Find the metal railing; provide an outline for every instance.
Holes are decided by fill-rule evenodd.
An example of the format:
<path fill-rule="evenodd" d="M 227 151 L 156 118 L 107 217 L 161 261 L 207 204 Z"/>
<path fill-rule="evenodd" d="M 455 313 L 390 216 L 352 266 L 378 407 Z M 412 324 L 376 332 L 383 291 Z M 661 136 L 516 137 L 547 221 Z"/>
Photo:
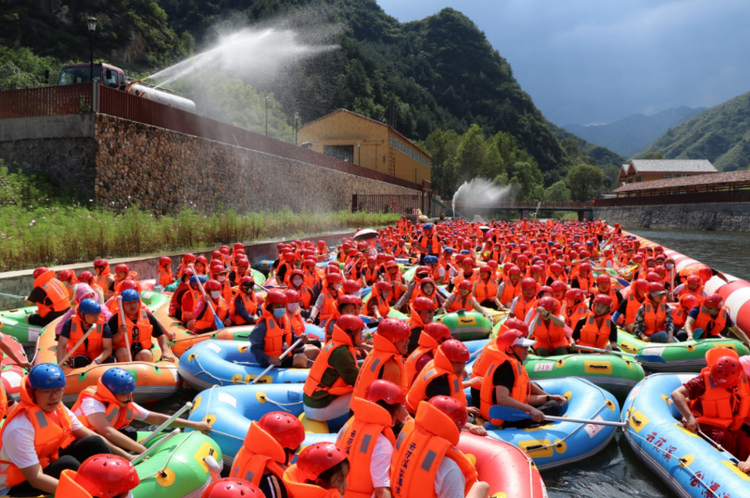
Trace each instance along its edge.
<path fill-rule="evenodd" d="M 651 205 L 686 204 L 711 203 L 721 203 L 750 202 L 750 189 L 743 190 L 732 190 L 722 191 L 656 195 L 640 196 L 605 199 L 597 199 L 595 203 L 595 207 L 642 206 Z"/>
<path fill-rule="evenodd" d="M 480 204 L 473 202 L 470 204 L 472 209 L 536 209 L 537 207 L 541 210 L 560 210 L 558 211 L 589 209 L 595 205 L 590 201 L 587 202 L 534 202 L 511 202 L 487 204 Z M 464 206 L 464 202 L 456 201 L 456 210 Z M 597 206 L 600 201 L 596 200 Z"/>
<path fill-rule="evenodd" d="M 385 213 L 413 214 L 416 209 L 422 209 L 424 194 L 407 195 L 369 194 L 353 194 L 352 199 L 352 212 L 361 211 Z"/>
<path fill-rule="evenodd" d="M 92 85 L 87 83 L 73 85 L 30 88 L 0 92 L 0 119 L 34 117 L 73 114 L 88 112 L 92 112 Z"/>

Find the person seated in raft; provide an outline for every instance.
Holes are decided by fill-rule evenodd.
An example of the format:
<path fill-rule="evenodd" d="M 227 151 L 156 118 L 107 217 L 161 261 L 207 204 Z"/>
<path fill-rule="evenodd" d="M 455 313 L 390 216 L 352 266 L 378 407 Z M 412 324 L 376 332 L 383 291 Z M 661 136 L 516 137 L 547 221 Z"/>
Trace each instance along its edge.
<path fill-rule="evenodd" d="M 120 287 L 125 281 L 130 280 L 137 282 L 136 278 L 137 274 L 134 272 L 130 272 L 128 264 L 121 263 L 115 266 L 115 275 L 113 284 L 114 286 L 115 295 L 116 295 L 123 290 Z M 138 286 L 138 290 L 140 293 L 140 286 Z"/>
<path fill-rule="evenodd" d="M 147 449 L 137 442 L 137 429 L 129 425 L 134 420 L 138 420 L 154 426 L 159 426 L 168 420 L 170 416 L 147 410 L 131 400 L 136 387 L 135 381 L 129 372 L 119 367 L 111 367 L 101 376 L 96 386 L 89 386 L 81 392 L 71 410 L 84 427 L 100 435 L 117 447 L 139 454 Z M 198 422 L 177 418 L 169 426 L 189 428 L 208 434 L 211 429 L 210 423 L 203 421 Z"/>
<path fill-rule="evenodd" d="M 310 318 L 306 319 L 308 323 L 314 323 L 317 318 L 319 321 L 319 326 L 324 329 L 327 329 L 328 322 L 336 316 L 336 300 L 342 293 L 343 277 L 338 273 L 332 270 L 327 273 L 323 282 L 323 287 L 310 313 Z"/>
<path fill-rule="evenodd" d="M 114 284 L 115 286 L 115 278 L 111 271 L 108 261 L 104 259 L 98 259 L 94 261 L 94 268 L 96 275 L 95 280 L 95 284 L 103 290 L 104 294 L 104 299 L 106 300 L 112 297 L 115 291 Z"/>
<path fill-rule="evenodd" d="M 466 406 L 467 402 L 463 388 L 470 387 L 470 382 L 461 380 L 467 376 L 464 370 L 466 365 L 470 358 L 470 354 L 466 346 L 460 341 L 450 338 L 437 348 L 434 359 L 427 363 L 415 380 L 407 393 L 406 408 L 409 413 L 413 415 L 421 401 L 427 401 L 437 396 L 450 396 L 459 401 L 462 405 Z M 475 434 L 485 436 L 487 431 L 481 426 L 475 425 L 473 417 L 479 415 L 479 409 L 470 406 L 468 410 L 472 417 L 463 427 Z"/>
<path fill-rule="evenodd" d="M 238 286 L 235 290 L 234 295 L 229 308 L 231 321 L 233 325 L 250 325 L 255 324 L 258 318 L 259 305 L 258 300 L 254 292 L 255 282 L 252 276 L 243 276 Z"/>
<path fill-rule="evenodd" d="M 407 386 L 411 387 L 414 381 L 423 369 L 434 357 L 435 352 L 439 345 L 452 338 L 449 328 L 445 324 L 434 322 L 426 325 L 419 335 L 418 346 L 408 357 L 405 362 L 404 366 L 406 373 Z"/>
<path fill-rule="evenodd" d="M 424 264 L 424 259 L 426 256 L 433 255 L 438 256 L 442 251 L 442 242 L 435 229 L 432 223 L 425 223 L 422 228 L 422 233 L 418 238 L 414 244 L 412 244 L 412 248 L 417 250 L 420 254 L 420 264 Z"/>
<path fill-rule="evenodd" d="M 465 426 L 468 417 L 465 405 L 453 398 L 445 396 L 438 396 L 419 404 L 415 418 L 406 422 L 394 451 L 391 468 L 391 496 L 395 498 L 409 498 L 425 496 L 440 498 L 486 498 L 489 494 L 489 486 L 485 483 L 477 480 L 477 472 L 474 466 L 464 453 L 457 449 L 461 428 Z"/>
<path fill-rule="evenodd" d="M 245 276 L 253 276 L 249 270 L 249 261 L 244 258 L 239 258 L 236 262 L 236 267 L 230 272 L 228 277 L 231 286 L 237 286 Z"/>
<path fill-rule="evenodd" d="M 278 266 L 275 273 L 277 285 L 287 284 L 289 275 L 295 266 L 296 257 L 294 252 L 290 250 L 284 250 L 280 257 Z"/>
<path fill-rule="evenodd" d="M 479 271 L 479 278 L 473 285 L 472 293 L 480 306 L 486 308 L 498 310 L 502 309 L 502 305 L 500 301 L 501 294 L 499 292 L 499 285 L 494 277 L 494 273 L 490 265 L 482 265 Z"/>
<path fill-rule="evenodd" d="M 238 452 L 231 467 L 230 477 L 236 479 L 244 479 L 259 487 L 265 496 L 273 496 L 279 498 L 287 498 L 291 495 L 283 480 L 283 475 L 298 451 L 305 438 L 305 429 L 301 421 L 296 417 L 284 412 L 277 411 L 266 414 L 258 421 L 252 421 L 244 440 L 243 445 Z"/>
<path fill-rule="evenodd" d="M 563 355 L 568 353 L 569 341 L 565 333 L 565 322 L 562 316 L 557 314 L 559 311 L 559 303 L 552 297 L 542 297 L 538 302 L 539 306 L 534 311 L 535 317 L 531 321 L 529 328 L 531 332 L 531 339 L 537 342 L 533 350 L 538 356 Z"/>
<path fill-rule="evenodd" d="M 94 291 L 95 295 L 94 299 L 96 299 L 100 304 L 104 304 L 104 292 L 95 282 L 93 274 L 89 271 L 84 271 L 79 274 L 77 278 L 80 286 L 82 284 L 86 284 Z M 76 291 L 78 287 L 77 285 Z M 74 297 L 75 300 L 75 294 Z"/>
<path fill-rule="evenodd" d="M 500 296 L 501 307 L 498 310 L 506 310 L 510 308 L 514 299 L 521 294 L 522 274 L 521 269 L 509 262 L 503 270 L 507 277 L 498 285 L 498 292 Z"/>
<path fill-rule="evenodd" d="M 102 309 L 98 302 L 92 299 L 83 299 L 77 307 L 74 315 L 64 323 L 56 349 L 56 356 L 58 364 L 92 327 L 95 328 L 68 359 L 68 363 L 71 368 L 81 368 L 93 363 L 99 364 L 104 363 L 113 363 L 115 358 L 112 354 L 112 336 L 111 331 L 101 312 Z"/>
<path fill-rule="evenodd" d="M 728 333 L 731 332 L 743 341 L 746 345 L 750 345 L 750 340 L 746 334 L 734 324 L 730 316 L 729 310 L 724 304 L 723 298 L 718 294 L 714 293 L 707 297 L 701 306 L 694 307 L 689 313 L 683 329 L 679 332 L 677 336 L 679 340 L 694 340 L 700 338 L 717 338 L 728 337 Z M 704 331 L 699 335 L 698 330 Z"/>
<path fill-rule="evenodd" d="M 666 303 L 666 298 L 667 292 L 662 284 L 658 282 L 651 282 L 649 285 L 649 292 L 646 299 L 637 312 L 633 328 L 633 335 L 646 342 L 663 343 L 669 343 L 674 342 L 673 337 L 673 325 L 671 309 Z"/>
<path fill-rule="evenodd" d="M 622 294 L 612 286 L 610 277 L 606 274 L 602 274 L 597 277 L 595 286 L 591 291 L 589 302 L 590 308 L 593 304 L 593 298 L 598 295 L 608 295 L 612 301 L 612 307 L 614 310 L 618 309 L 620 304 L 624 301 Z"/>
<path fill-rule="evenodd" d="M 404 408 L 405 396 L 400 386 L 386 380 L 375 380 L 366 390 L 362 397 L 353 397 L 351 405 L 353 415 L 338 433 L 336 445 L 346 453 L 350 461 L 350 470 L 347 480 L 346 496 L 350 498 L 383 498 L 390 497 L 392 455 L 397 438 L 408 414 Z"/>
<path fill-rule="evenodd" d="M 388 303 L 392 286 L 388 283 L 383 281 L 379 281 L 372 288 L 371 294 L 365 302 L 364 311 L 365 315 L 375 318 L 378 322 L 382 322 L 387 317 L 391 310 L 391 309 Z"/>
<path fill-rule="evenodd" d="M 574 328 L 579 320 L 589 311 L 589 308 L 585 305 L 583 292 L 579 289 L 570 289 L 565 292 L 561 313 L 565 320 L 566 327 Z"/>
<path fill-rule="evenodd" d="M 576 323 L 571 339 L 570 349 L 575 349 L 576 345 L 606 350 L 608 351 L 617 350 L 617 328 L 615 323 L 610 314 L 612 301 L 608 295 L 601 294 L 595 297 L 592 303 L 593 309 L 586 312 L 584 316 Z M 580 352 L 586 352 L 586 350 L 581 349 Z"/>
<path fill-rule="evenodd" d="M 430 274 L 433 279 L 439 285 L 441 285 L 448 282 L 445 266 L 439 265 L 439 260 L 438 256 L 425 256 L 424 261 L 424 265 L 430 268 Z"/>
<path fill-rule="evenodd" d="M 140 479 L 134 466 L 127 460 L 119 456 L 105 454 L 92 456 L 86 459 L 77 470 L 63 470 L 60 476 L 55 495 L 59 497 L 74 498 L 92 498 L 96 497 L 129 498 L 133 496 L 130 492 L 140 484 Z"/>
<path fill-rule="evenodd" d="M 71 306 L 73 305 L 73 300 L 75 293 L 75 289 L 78 282 L 75 275 L 73 271 L 66 269 L 59 271 L 56 278 L 59 282 L 63 284 L 67 292 Z"/>
<path fill-rule="evenodd" d="M 359 275 L 359 282 L 362 287 L 370 287 L 380 280 L 380 275 L 379 270 L 377 266 L 377 257 L 373 256 L 369 256 L 366 260 L 366 265 L 360 270 Z"/>
<path fill-rule="evenodd" d="M 313 258 L 309 258 L 304 261 L 303 274 L 303 284 L 313 291 L 313 297 L 320 289 L 321 278 L 318 272 L 317 262 Z M 312 304 L 315 300 L 314 298 L 311 302 Z"/>
<path fill-rule="evenodd" d="M 151 349 L 153 338 L 157 340 L 161 349 L 161 359 L 167 361 L 174 361 L 174 356 L 167 342 L 167 338 L 170 333 L 166 331 L 161 324 L 142 302 L 139 294 L 135 290 L 127 289 L 121 293 L 123 312 L 113 315 L 108 322 L 109 329 L 117 331 L 112 338 L 114 353 L 118 363 L 127 362 L 129 357 L 134 361 L 154 362 L 154 357 Z M 130 355 L 128 355 L 126 336 L 129 341 Z"/>
<path fill-rule="evenodd" d="M 571 284 L 571 288 L 579 288 L 587 294 L 594 289 L 595 280 L 589 263 L 581 263 L 578 269 L 579 270 L 577 275 L 572 277 Z"/>
<path fill-rule="evenodd" d="M 480 410 L 481 416 L 496 426 L 520 428 L 527 428 L 542 422 L 546 415 L 559 416 L 562 410 L 562 405 L 567 401 L 564 396 L 547 394 L 538 384 L 531 382 L 523 364 L 528 355 L 528 348 L 534 345 L 535 341 L 525 338 L 522 331 L 511 329 L 502 333 L 497 339 L 498 355 L 487 369 L 486 374 L 482 379 L 480 394 Z M 491 418 L 489 412 L 493 405 L 502 405 L 525 411 L 531 415 L 531 419 L 509 422 Z"/>
<path fill-rule="evenodd" d="M 196 320 L 195 319 L 194 312 L 198 303 L 202 301 L 203 297 L 203 294 L 200 289 L 200 285 L 206 286 L 207 281 L 206 276 L 195 274 L 190 277 L 189 282 L 189 290 L 182 295 L 182 322 L 188 330 L 192 330 L 194 328 Z"/>
<path fill-rule="evenodd" d="M 182 308 L 183 296 L 190 291 L 189 279 L 194 275 L 193 269 L 189 268 L 179 277 L 179 283 L 172 296 L 170 299 L 168 315 L 175 318 L 179 321 L 182 321 L 183 310 Z"/>
<path fill-rule="evenodd" d="M 311 420 L 322 421 L 332 420 L 348 413 L 353 391 L 359 372 L 356 348 L 361 345 L 364 339 L 362 332 L 365 323 L 357 316 L 351 315 L 342 315 L 333 328 L 332 338 L 324 347 L 315 361 L 304 384 L 303 397 L 305 416 Z"/>
<path fill-rule="evenodd" d="M 440 308 L 438 313 L 454 313 L 460 311 L 475 311 L 483 315 L 486 319 L 491 320 L 490 316 L 479 304 L 472 293 L 472 289 L 474 285 L 470 280 L 462 280 L 457 287 L 457 292 L 452 292 Z"/>
<path fill-rule="evenodd" d="M 194 270 L 197 274 L 208 278 L 208 269 L 207 267 L 208 261 L 206 257 L 201 255 L 196 258 L 194 265 Z"/>
<path fill-rule="evenodd" d="M 410 316 L 405 323 L 409 328 L 411 332 L 410 342 L 409 343 L 408 354 L 411 354 L 418 346 L 419 336 L 426 325 L 433 322 L 436 311 L 433 301 L 426 297 L 418 297 L 410 307 Z"/>
<path fill-rule="evenodd" d="M 327 442 L 319 442 L 305 448 L 298 456 L 296 463 L 292 465 L 284 472 L 283 481 L 293 497 L 339 498 L 345 494 L 347 487 L 347 478 L 350 468 L 346 453 L 333 443 Z"/>
<path fill-rule="evenodd" d="M 750 471 L 750 438 L 742 429 L 746 418 L 750 413 L 750 388 L 736 352 L 728 348 L 716 347 L 706 352 L 707 366 L 702 369 L 699 375 L 676 389 L 671 394 L 675 406 L 683 416 L 683 423 L 690 432 L 694 432 L 698 429 L 741 461 L 738 465 L 739 469 L 744 472 Z"/>
<path fill-rule="evenodd" d="M 211 279 L 216 280 L 221 286 L 221 296 L 227 304 L 231 303 L 234 292 L 227 278 L 228 271 L 226 269 L 220 261 L 214 261 L 210 268 L 210 275 Z"/>
<path fill-rule="evenodd" d="M 176 270 L 175 275 L 176 279 L 180 279 L 188 268 L 192 270 L 191 265 L 195 265 L 196 258 L 194 254 L 190 253 L 187 253 L 183 255 L 181 262 L 178 266 Z"/>
<path fill-rule="evenodd" d="M 675 335 L 678 341 L 687 340 L 687 335 L 683 328 L 691 310 L 701 305 L 698 298 L 691 294 L 685 294 L 680 297 L 678 304 L 673 313 L 673 328 L 678 331 Z"/>
<path fill-rule="evenodd" d="M 9 413 L 0 432 L 0 494 L 11 496 L 36 496 L 55 493 L 62 470 L 77 470 L 82 462 L 93 455 L 114 453 L 130 461 L 134 458 L 85 427 L 72 412 L 61 403 L 66 384 L 65 374 L 56 364 L 42 363 L 33 367 L 21 382 L 21 400 Z"/>
<path fill-rule="evenodd" d="M 306 323 L 302 317 L 300 310 L 300 297 L 298 292 L 292 289 L 286 289 L 284 293 L 287 299 L 285 320 L 289 322 L 291 326 L 293 334 L 297 337 L 305 336 L 306 332 Z M 321 345 L 320 338 L 316 336 L 310 338 L 309 342 L 305 345 L 306 353 L 309 349 L 308 358 L 313 361 L 319 352 Z"/>
<path fill-rule="evenodd" d="M 43 327 L 47 325 L 67 312 L 70 307 L 70 298 L 66 287 L 55 276 L 55 272 L 45 267 L 40 267 L 35 269 L 32 275 L 34 279 L 34 287 L 30 294 L 23 299 L 30 305 L 36 305 L 38 309 L 36 313 L 26 315 L 25 320 L 27 324 Z"/>
<path fill-rule="evenodd" d="M 613 316 L 613 321 L 622 327 L 628 332 L 632 333 L 635 320 L 638 311 L 644 302 L 649 291 L 649 282 L 644 279 L 638 279 L 630 285 L 629 291 L 627 295 L 620 304 Z"/>
<path fill-rule="evenodd" d="M 707 294 L 704 289 L 703 280 L 696 274 L 692 275 L 688 276 L 686 282 L 676 286 L 673 293 L 674 298 L 678 300 L 685 295 L 692 295 L 698 299 L 701 305 L 707 296 Z"/>
<path fill-rule="evenodd" d="M 513 317 L 523 321 L 524 322 L 530 311 L 536 307 L 537 300 L 536 296 L 538 288 L 538 285 L 532 278 L 528 277 L 521 280 L 521 294 L 514 298 L 510 306 L 508 317 Z"/>
<path fill-rule="evenodd" d="M 202 295 L 201 299 L 197 301 L 193 311 L 194 324 L 191 330 L 191 334 L 200 334 L 217 330 L 215 316 L 225 326 L 230 326 L 232 322 L 229 312 L 228 304 L 222 296 L 222 286 L 217 280 L 209 279 L 204 286 L 205 295 Z"/>
<path fill-rule="evenodd" d="M 56 337 L 58 337 L 62 331 L 63 326 L 67 320 L 74 316 L 77 307 L 83 299 L 91 299 L 98 301 L 99 296 L 97 294 L 87 283 L 79 283 L 76 287 L 76 293 L 74 297 L 74 307 L 71 307 L 62 318 L 62 319 L 57 322 L 55 329 Z M 112 314 L 106 306 L 101 307 L 101 308 L 105 321 L 108 321 Z"/>
<path fill-rule="evenodd" d="M 156 277 L 156 283 L 165 289 L 169 285 L 171 285 L 175 280 L 171 267 L 172 262 L 171 258 L 164 256 L 159 259 Z"/>
<path fill-rule="evenodd" d="M 325 342 L 329 341 L 335 325 L 339 317 L 343 315 L 351 315 L 358 316 L 360 311 L 362 302 L 358 296 L 347 294 L 341 294 L 336 300 L 336 315 L 329 320 L 327 322 L 325 330 Z M 365 348 L 364 344 L 360 349 Z"/>
<path fill-rule="evenodd" d="M 300 298 L 299 302 L 300 314 L 305 319 L 309 316 L 314 300 L 314 293 L 312 287 L 306 284 L 304 271 L 300 269 L 296 269 L 291 272 L 289 280 L 289 289 L 293 290 L 299 294 Z"/>
<path fill-rule="evenodd" d="M 360 369 L 354 388 L 354 397 L 363 397 L 366 389 L 373 382 L 378 379 L 383 379 L 394 383 L 404 389 L 408 388 L 404 363 L 404 357 L 407 353 L 408 346 L 411 333 L 404 321 L 390 318 L 381 322 L 373 336 L 372 349 L 365 359 Z"/>

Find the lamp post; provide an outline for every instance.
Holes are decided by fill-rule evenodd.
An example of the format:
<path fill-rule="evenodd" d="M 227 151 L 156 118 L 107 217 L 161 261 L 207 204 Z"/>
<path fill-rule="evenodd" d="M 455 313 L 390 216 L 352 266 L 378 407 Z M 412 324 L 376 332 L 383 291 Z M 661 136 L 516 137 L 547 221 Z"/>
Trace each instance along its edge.
<path fill-rule="evenodd" d="M 267 95 L 265 98 L 265 135 L 268 136 L 268 101 L 269 97 Z"/>
<path fill-rule="evenodd" d="M 359 142 L 357 142 L 358 152 L 358 165 L 362 166 L 361 165 L 361 143 Z"/>
<path fill-rule="evenodd" d="M 295 122 L 295 146 L 299 145 L 298 144 L 298 124 L 299 114 L 295 112 L 294 116 Z"/>
<path fill-rule="evenodd" d="M 89 16 L 87 20 L 87 24 L 88 30 L 90 34 L 90 77 L 92 83 L 94 80 L 94 36 L 97 24 L 97 20 L 93 17 Z"/>

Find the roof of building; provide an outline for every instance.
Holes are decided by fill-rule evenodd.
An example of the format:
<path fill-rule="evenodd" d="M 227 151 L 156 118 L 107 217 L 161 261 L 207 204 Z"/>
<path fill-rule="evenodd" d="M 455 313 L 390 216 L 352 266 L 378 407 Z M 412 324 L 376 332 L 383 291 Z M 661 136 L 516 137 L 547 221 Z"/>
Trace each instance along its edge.
<path fill-rule="evenodd" d="M 750 184 L 750 170 L 742 170 L 722 173 L 708 174 L 700 174 L 696 175 L 625 184 L 612 192 L 619 194 L 633 192 L 645 193 L 649 191 L 667 191 L 671 189 L 680 189 L 692 187 L 708 187 L 713 188 L 730 186 L 736 184 Z"/>
<path fill-rule="evenodd" d="M 391 126 L 387 124 L 362 115 L 347 109 L 341 108 L 307 123 L 301 126 L 300 129 L 327 118 L 341 112 L 344 112 L 359 118 L 370 121 L 376 124 L 387 127 L 395 134 L 397 135 L 423 154 L 430 159 L 432 158 L 428 153 L 418 146 L 412 141 L 396 130 Z"/>
<path fill-rule="evenodd" d="M 637 173 L 716 173 L 717 169 L 706 159 L 696 160 L 664 159 L 654 160 L 648 159 L 634 159 L 631 162 Z"/>

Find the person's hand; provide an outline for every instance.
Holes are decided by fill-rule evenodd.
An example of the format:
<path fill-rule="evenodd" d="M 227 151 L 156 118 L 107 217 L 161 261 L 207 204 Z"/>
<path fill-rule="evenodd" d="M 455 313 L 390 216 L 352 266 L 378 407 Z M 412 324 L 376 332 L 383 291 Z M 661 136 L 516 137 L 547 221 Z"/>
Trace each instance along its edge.
<path fill-rule="evenodd" d="M 467 413 L 473 415 L 480 415 L 480 409 L 476 407 L 472 406 L 467 406 Z"/>
<path fill-rule="evenodd" d="M 308 341 L 308 335 L 305 333 L 304 333 L 299 336 L 299 339 L 302 339 L 303 343 L 309 342 Z"/>
<path fill-rule="evenodd" d="M 747 473 L 750 472 L 750 462 L 744 461 L 746 462 L 742 462 L 738 463 L 738 467 L 740 471 Z"/>
<path fill-rule="evenodd" d="M 278 367 L 281 363 L 282 362 L 280 358 L 278 357 L 272 357 L 268 359 L 270 364 Z"/>
<path fill-rule="evenodd" d="M 210 434 L 211 430 L 212 429 L 210 424 L 209 423 L 205 421 L 200 421 L 202 422 L 194 422 L 192 426 L 193 429 L 197 431 L 201 432 L 207 435 Z"/>
<path fill-rule="evenodd" d="M 161 356 L 162 361 L 175 362 L 175 359 L 172 352 L 170 351 L 163 351 L 162 354 L 162 358 Z"/>
<path fill-rule="evenodd" d="M 131 462 L 137 457 L 140 455 L 134 455 L 127 452 L 125 452 L 124 458 Z M 149 458 L 148 456 L 144 458 L 144 461 L 148 459 Z"/>
<path fill-rule="evenodd" d="M 484 436 L 488 435 L 486 430 L 483 426 L 472 424 L 467 424 L 470 432 L 473 434 L 480 436 Z"/>
<path fill-rule="evenodd" d="M 314 322 L 315 321 L 311 318 L 309 318 L 304 321 L 307 323 L 313 324 Z"/>
<path fill-rule="evenodd" d="M 641 336 L 641 340 L 644 342 L 651 342 L 649 337 L 647 335 L 643 334 Z"/>
<path fill-rule="evenodd" d="M 561 395 L 550 395 L 550 399 L 551 401 L 555 401 L 561 404 L 565 404 L 567 402 L 567 398 L 565 396 Z"/>
<path fill-rule="evenodd" d="M 209 303 L 209 297 L 207 295 L 203 295 L 205 296 L 202 296 L 202 301 L 205 303 Z"/>
<path fill-rule="evenodd" d="M 225 326 L 229 326 L 233 323 L 232 322 L 231 318 L 227 317 L 224 321 L 223 323 Z"/>
<path fill-rule="evenodd" d="M 689 417 L 684 420 L 685 426 L 687 430 L 693 433 L 695 433 L 698 425 L 696 418 L 691 414 Z"/>
<path fill-rule="evenodd" d="M 22 361 L 18 363 L 16 363 L 20 366 L 25 369 L 31 369 L 33 366 L 30 362 L 26 361 Z"/>
<path fill-rule="evenodd" d="M 569 347 L 572 349 L 575 349 L 576 347 L 576 343 L 573 339 L 572 341 L 571 339 Z"/>
<path fill-rule="evenodd" d="M 607 343 L 604 348 L 607 351 L 612 351 L 612 345 L 611 343 Z"/>
<path fill-rule="evenodd" d="M 536 309 L 536 311 L 540 314 L 544 315 L 544 314 L 546 310 L 542 306 L 538 306 Z"/>
<path fill-rule="evenodd" d="M 545 417 L 545 414 L 539 410 L 535 408 L 532 408 L 529 413 L 533 422 L 537 422 L 538 423 L 544 421 Z"/>
<path fill-rule="evenodd" d="M 121 324 L 118 328 L 118 333 L 121 334 L 126 334 L 127 332 L 127 327 L 125 324 Z"/>

